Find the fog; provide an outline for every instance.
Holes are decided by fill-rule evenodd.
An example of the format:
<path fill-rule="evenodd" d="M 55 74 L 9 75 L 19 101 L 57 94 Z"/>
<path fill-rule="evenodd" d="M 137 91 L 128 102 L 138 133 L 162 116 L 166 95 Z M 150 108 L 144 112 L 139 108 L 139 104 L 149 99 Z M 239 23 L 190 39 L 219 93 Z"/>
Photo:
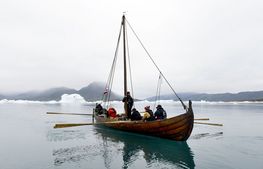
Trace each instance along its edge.
<path fill-rule="evenodd" d="M 187 1 L 174 0 L 168 1 L 150 1 L 128 0 L 110 1 L 58 0 L 54 1 L 50 0 L 43 1 L 31 0 L 20 1 L 12 0 L 5 1 L 1 0 L 0 5 L 0 93 L 17 92 L 33 90 L 39 90 L 61 86 L 78 89 L 85 86 L 94 81 L 106 82 L 114 55 L 122 15 L 124 11 L 129 22 L 133 27 L 143 42 L 147 49 L 175 90 L 179 92 L 206 92 L 210 93 L 227 92 L 234 92 L 252 90 L 262 90 L 263 78 L 262 69 L 263 55 L 263 2 L 258 0 L 246 1 L 242 0 L 200 1 L 191 0 Z M 158 77 L 158 73 L 134 37 L 128 31 L 133 79 L 133 87 L 137 96 L 142 97 L 155 93 Z M 117 66 L 113 89 L 118 93 L 122 93 L 122 66 Z M 162 92 L 168 93 L 168 87 L 164 85 Z"/>

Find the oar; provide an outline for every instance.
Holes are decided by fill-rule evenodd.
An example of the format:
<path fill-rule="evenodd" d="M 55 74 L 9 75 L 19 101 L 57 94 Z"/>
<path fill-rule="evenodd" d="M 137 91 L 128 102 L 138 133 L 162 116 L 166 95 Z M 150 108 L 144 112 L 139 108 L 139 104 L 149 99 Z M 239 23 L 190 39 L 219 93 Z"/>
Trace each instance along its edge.
<path fill-rule="evenodd" d="M 96 125 L 110 123 L 114 123 L 114 120 L 113 122 L 109 122 L 95 123 L 67 123 L 55 124 L 54 128 L 59 128 L 74 127 L 78 126 L 91 125 Z M 193 123 L 200 124 L 210 125 L 217 126 L 223 126 L 223 124 L 213 123 L 207 123 L 199 122 L 195 122 Z"/>
<path fill-rule="evenodd" d="M 196 120 L 209 120 L 209 118 L 195 118 L 197 119 L 193 119 Z"/>
<path fill-rule="evenodd" d="M 59 128 L 74 127 L 78 126 L 91 125 L 96 125 L 110 123 L 115 123 L 113 122 L 106 122 L 102 123 L 67 123 L 55 124 L 54 128 Z M 223 124 L 211 123 L 210 123 L 195 122 L 193 123 L 200 124 L 210 125 L 217 126 L 223 126 Z"/>
<path fill-rule="evenodd" d="M 91 125 L 97 125 L 102 124 L 113 123 L 117 123 L 121 121 L 108 121 L 110 122 L 106 122 L 92 123 L 65 123 L 55 124 L 54 128 L 59 128 L 74 127 L 78 126 Z M 128 123 L 132 121 L 123 121 L 121 122 L 125 122 Z"/>
<path fill-rule="evenodd" d="M 63 123 L 61 124 L 55 124 L 54 128 L 60 128 L 73 127 L 78 126 L 91 125 L 95 125 L 99 123 Z"/>
<path fill-rule="evenodd" d="M 54 112 L 47 112 L 47 114 L 60 115 L 60 114 L 63 115 L 87 115 L 91 116 L 94 114 L 90 114 L 78 113 L 68 113 Z M 195 118 L 197 119 L 193 119 L 196 120 L 211 120 L 208 118 Z M 142 111 L 141 113 L 143 113 Z"/>
<path fill-rule="evenodd" d="M 77 113 L 67 113 L 53 112 L 47 112 L 47 114 L 51 114 L 58 115 L 56 114 L 67 115 L 94 115 L 92 114 Z"/>
<path fill-rule="evenodd" d="M 200 124 L 210 125 L 219 126 L 223 126 L 223 124 L 213 123 L 207 123 L 199 122 L 195 122 L 193 123 Z"/>

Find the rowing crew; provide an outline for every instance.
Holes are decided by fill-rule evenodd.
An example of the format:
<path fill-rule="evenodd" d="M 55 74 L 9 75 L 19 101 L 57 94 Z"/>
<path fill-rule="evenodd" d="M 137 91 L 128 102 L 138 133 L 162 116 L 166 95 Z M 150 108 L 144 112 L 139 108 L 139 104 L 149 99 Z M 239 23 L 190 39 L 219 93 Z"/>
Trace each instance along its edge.
<path fill-rule="evenodd" d="M 154 114 L 153 112 L 150 108 L 150 106 L 147 106 L 144 108 L 145 110 L 143 117 L 134 107 L 131 111 L 131 115 L 129 119 L 132 121 L 139 121 L 137 120 L 150 121 L 166 119 L 167 117 L 166 111 L 163 109 L 161 105 L 159 105 L 155 108 L 157 109 Z M 97 115 L 107 117 L 112 119 L 117 118 L 121 119 L 121 120 L 125 119 L 122 115 L 118 115 L 116 110 L 113 108 L 112 107 L 107 110 L 103 108 L 100 104 L 97 104 L 95 110 L 95 111 Z"/>

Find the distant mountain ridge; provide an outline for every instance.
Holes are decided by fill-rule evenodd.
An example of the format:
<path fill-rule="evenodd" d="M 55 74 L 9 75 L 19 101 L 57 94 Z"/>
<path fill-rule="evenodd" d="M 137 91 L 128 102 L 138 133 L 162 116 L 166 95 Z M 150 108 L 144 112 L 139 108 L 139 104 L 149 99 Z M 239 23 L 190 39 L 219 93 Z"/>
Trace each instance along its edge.
<path fill-rule="evenodd" d="M 226 102 L 235 101 L 263 101 L 263 91 L 245 91 L 247 92 L 231 93 L 220 93 L 216 94 L 198 93 L 180 93 L 178 94 L 181 99 L 185 101 L 187 100 L 198 101 L 222 101 Z M 168 94 L 170 95 L 162 95 L 161 98 L 163 100 L 176 100 L 177 102 L 178 98 L 173 94 Z M 146 99 L 150 101 L 155 99 L 155 97 L 150 97 Z"/>
<path fill-rule="evenodd" d="M 105 89 L 105 84 L 97 82 L 93 82 L 91 83 L 86 87 L 81 88 L 77 93 L 83 97 L 87 101 L 93 101 L 100 100 L 102 99 L 102 95 Z M 121 100 L 122 98 L 123 97 L 113 92 L 111 92 L 111 100 Z"/>
<path fill-rule="evenodd" d="M 105 84 L 98 82 L 91 82 L 88 86 L 84 87 L 79 90 L 63 87 L 52 88 L 47 90 L 41 91 L 35 91 L 27 92 L 19 94 L 0 94 L 0 100 L 4 99 L 13 100 L 22 100 L 43 101 L 48 101 L 53 100 L 60 101 L 63 94 L 78 94 L 82 96 L 86 101 L 96 101 L 102 99 L 102 93 L 105 88 Z M 231 93 L 220 93 L 216 94 L 198 93 L 178 93 L 179 97 L 184 101 L 188 100 L 197 101 L 222 101 L 226 102 L 233 101 L 263 101 L 263 91 L 245 91 L 247 92 Z M 173 100 L 177 101 L 178 100 L 174 94 L 170 94 L 168 95 L 162 95 L 160 100 Z M 115 100 L 120 101 L 123 97 L 113 92 L 111 94 L 111 100 Z M 145 99 L 151 101 L 155 100 L 155 96 L 151 97 Z"/>
<path fill-rule="evenodd" d="M 19 94 L 4 95 L 0 96 L 0 99 L 18 100 L 26 100 L 43 101 L 47 101 L 54 100 L 58 101 L 60 100 L 62 95 L 65 94 L 72 94 L 77 92 L 77 90 L 64 87 L 56 87 L 58 88 L 53 88 L 42 91 L 32 91 Z"/>
<path fill-rule="evenodd" d="M 86 101 L 92 101 L 101 100 L 102 98 L 102 92 L 104 91 L 105 85 L 105 84 L 98 82 L 93 82 L 88 85 L 89 86 L 84 87 L 79 90 L 71 89 L 72 88 L 61 87 L 53 88 L 42 91 L 35 91 L 27 92 L 19 94 L 12 94 L 8 95 L 0 94 L 0 100 L 4 99 L 13 100 L 23 100 L 42 101 L 47 101 L 54 100 L 58 101 L 61 100 L 61 96 L 64 94 L 78 94 L 82 96 Z M 111 100 L 121 100 L 122 98 L 121 96 L 113 92 L 111 94 Z"/>

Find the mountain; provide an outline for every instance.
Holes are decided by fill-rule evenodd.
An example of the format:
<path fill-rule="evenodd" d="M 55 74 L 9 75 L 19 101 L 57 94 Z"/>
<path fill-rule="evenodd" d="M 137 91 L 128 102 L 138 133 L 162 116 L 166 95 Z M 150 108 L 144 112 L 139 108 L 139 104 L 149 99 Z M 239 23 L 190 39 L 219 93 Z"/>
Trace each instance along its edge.
<path fill-rule="evenodd" d="M 6 98 L 7 97 L 1 94 L 0 95 L 0 100 L 1 100 Z"/>
<path fill-rule="evenodd" d="M 103 92 L 105 88 L 105 84 L 98 82 L 91 82 L 88 86 L 84 87 L 79 90 L 63 87 L 52 88 L 47 90 L 41 91 L 35 91 L 27 92 L 19 94 L 0 94 L 0 100 L 4 99 L 15 100 L 25 100 L 44 101 L 48 101 L 53 100 L 60 101 L 62 94 L 72 94 L 76 93 L 80 95 L 87 101 L 94 101 L 101 100 Z M 206 101 L 226 101 L 224 102 L 233 101 L 263 101 L 263 91 L 245 91 L 247 92 L 231 93 L 220 93 L 216 94 L 198 93 L 178 93 L 179 97 L 184 101 L 188 100 L 197 101 L 205 100 Z M 173 93 L 168 95 L 162 95 L 160 100 L 178 100 Z M 121 96 L 113 92 L 111 94 L 111 100 L 118 100 L 118 101 L 122 100 L 122 96 Z M 153 97 L 145 98 L 150 101 L 155 100 L 155 96 Z"/>
<path fill-rule="evenodd" d="M 105 84 L 97 82 L 93 82 L 91 83 L 86 87 L 81 88 L 77 93 L 81 95 L 86 101 L 92 101 L 101 100 L 102 98 L 102 94 L 104 93 L 102 93 L 105 89 Z M 122 99 L 122 96 L 119 95 L 113 92 L 111 94 L 111 100 L 118 100 L 118 101 Z"/>
<path fill-rule="evenodd" d="M 222 93 L 216 94 L 198 93 L 178 93 L 179 97 L 183 100 L 202 101 L 200 100 L 211 101 L 223 101 L 227 102 L 232 101 L 262 101 L 263 99 L 263 91 L 246 91 L 248 92 L 230 93 Z M 169 95 L 162 95 L 161 98 L 163 100 L 178 100 L 175 95 L 171 94 Z M 151 98 L 147 98 L 147 100 L 153 100 L 156 98 L 154 97 L 149 97 Z"/>
<path fill-rule="evenodd" d="M 78 92 L 74 89 L 72 89 L 64 87 L 59 87 L 55 88 L 52 88 L 47 90 L 41 91 L 32 91 L 19 94 L 8 95 L 5 97 L 6 99 L 15 100 L 22 100 L 47 101 L 54 100 L 58 101 L 61 99 L 61 95 L 66 94 L 72 94 Z"/>
<path fill-rule="evenodd" d="M 8 95 L 0 94 L 0 100 L 4 99 L 15 100 L 24 100 L 43 101 L 47 101 L 54 100 L 58 101 L 61 100 L 61 96 L 64 94 L 78 94 L 82 96 L 86 101 L 95 101 L 100 100 L 102 99 L 102 95 L 105 87 L 105 84 L 97 82 L 93 82 L 88 85 L 89 86 L 84 87 L 79 90 L 63 87 L 52 88 L 47 90 L 41 91 L 34 91 L 26 92 L 18 94 L 10 94 Z M 121 100 L 122 98 L 123 97 L 113 92 L 111 94 L 111 100 Z"/>

